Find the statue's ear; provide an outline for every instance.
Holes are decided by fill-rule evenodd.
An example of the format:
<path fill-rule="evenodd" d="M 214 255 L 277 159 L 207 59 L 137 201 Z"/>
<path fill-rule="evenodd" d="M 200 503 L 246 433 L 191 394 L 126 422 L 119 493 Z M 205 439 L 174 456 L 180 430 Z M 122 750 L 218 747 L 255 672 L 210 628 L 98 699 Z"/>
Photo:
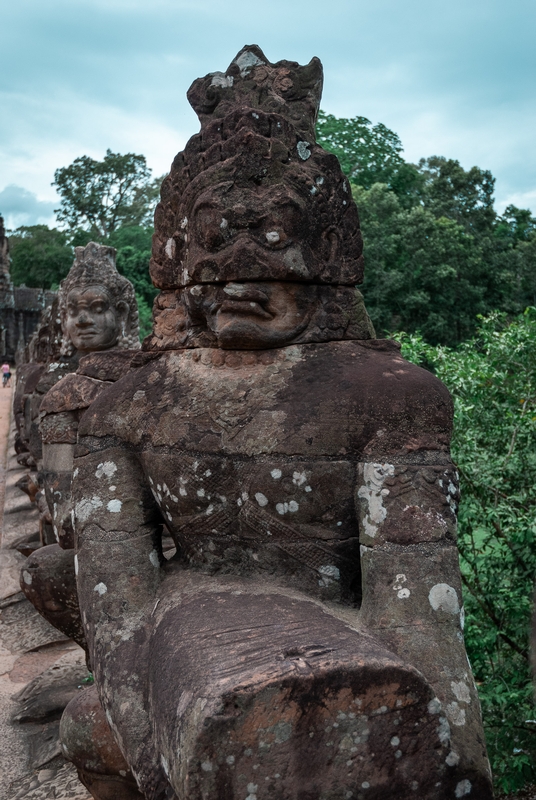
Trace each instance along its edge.
<path fill-rule="evenodd" d="M 338 230 L 334 227 L 331 227 L 322 232 L 322 254 L 324 261 L 330 264 L 337 263 L 340 253 L 340 238 Z"/>
<path fill-rule="evenodd" d="M 116 303 L 115 307 L 119 318 L 124 325 L 128 317 L 129 311 L 129 305 L 125 301 L 121 300 Z"/>

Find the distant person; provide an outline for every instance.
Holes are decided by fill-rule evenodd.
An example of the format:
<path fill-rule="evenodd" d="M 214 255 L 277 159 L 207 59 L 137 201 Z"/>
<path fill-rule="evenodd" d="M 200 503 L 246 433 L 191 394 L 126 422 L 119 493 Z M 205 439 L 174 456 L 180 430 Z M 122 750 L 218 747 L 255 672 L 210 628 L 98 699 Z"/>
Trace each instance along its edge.
<path fill-rule="evenodd" d="M 4 363 L 1 368 L 2 372 L 2 384 L 3 388 L 11 386 L 11 371 L 9 363 Z"/>

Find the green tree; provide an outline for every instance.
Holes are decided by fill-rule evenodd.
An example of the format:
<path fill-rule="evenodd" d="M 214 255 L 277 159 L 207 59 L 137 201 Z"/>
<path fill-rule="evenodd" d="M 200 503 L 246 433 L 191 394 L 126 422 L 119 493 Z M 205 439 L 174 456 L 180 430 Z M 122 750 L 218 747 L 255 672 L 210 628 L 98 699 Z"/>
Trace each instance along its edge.
<path fill-rule="evenodd" d="M 151 181 L 151 170 L 147 167 L 145 156 L 130 153 L 123 155 L 107 151 L 103 161 L 98 161 L 86 156 L 79 157 L 69 166 L 56 170 L 54 184 L 61 198 L 60 208 L 56 212 L 59 222 L 65 224 L 72 231 L 79 229 L 87 230 L 95 237 L 106 238 L 122 225 L 143 225 L 149 223 L 149 217 L 154 208 L 159 186 L 158 179 Z"/>
<path fill-rule="evenodd" d="M 13 283 L 17 286 L 23 284 L 30 287 L 49 289 L 56 288 L 70 269 L 73 259 L 73 250 L 69 244 L 67 233 L 54 229 L 49 229 L 46 225 L 20 226 L 10 235 L 9 239 L 11 259 L 10 273 Z"/>
<path fill-rule="evenodd" d="M 453 393 L 455 405 L 455 423 L 452 452 L 460 474 L 462 497 L 459 512 L 459 543 L 466 612 L 466 645 L 479 690 L 489 753 L 497 786 L 510 792 L 536 779 L 536 714 L 528 655 L 528 637 L 536 568 L 536 311 L 532 307 L 509 324 L 505 315 L 496 313 L 482 320 L 476 337 L 454 349 L 428 346 L 420 336 L 401 335 L 403 354 L 411 360 L 433 369 Z"/>
<path fill-rule="evenodd" d="M 328 151 L 336 155 L 339 160 L 343 171 L 352 183 L 369 189 L 374 183 L 385 183 L 401 197 L 412 196 L 421 180 L 415 167 L 406 163 L 401 154 L 403 149 L 399 136 L 381 123 L 374 125 L 364 117 L 355 117 L 351 119 L 339 118 L 320 110 L 316 128 L 318 144 Z"/>
<path fill-rule="evenodd" d="M 435 156 L 426 159 L 421 159 L 417 168 L 423 179 L 419 189 L 419 199 L 422 205 L 437 217 L 445 217 L 455 221 L 469 232 L 475 235 L 492 234 L 496 219 L 496 213 L 493 207 L 493 193 L 495 180 L 491 173 L 476 166 L 466 171 L 456 160 Z"/>
<path fill-rule="evenodd" d="M 453 219 L 443 216 L 436 217 L 429 209 L 420 205 L 404 209 L 398 196 L 384 184 L 375 184 L 368 190 L 354 186 L 353 193 L 359 208 L 364 239 L 366 265 L 363 291 L 367 307 L 379 336 L 399 330 L 411 332 L 420 331 L 429 343 L 454 345 L 474 334 L 478 315 L 493 310 L 500 282 L 487 265 L 479 240 Z"/>

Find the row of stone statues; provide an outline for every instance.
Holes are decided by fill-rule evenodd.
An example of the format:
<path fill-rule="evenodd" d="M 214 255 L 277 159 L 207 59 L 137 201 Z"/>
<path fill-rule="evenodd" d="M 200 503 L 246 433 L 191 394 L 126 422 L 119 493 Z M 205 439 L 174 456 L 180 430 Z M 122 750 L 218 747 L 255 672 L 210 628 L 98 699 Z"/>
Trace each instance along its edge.
<path fill-rule="evenodd" d="M 93 243 L 76 250 L 75 263 L 37 337 L 33 361 L 19 373 L 15 403 L 21 456 L 37 469 L 36 490 L 43 505 L 42 543 L 22 569 L 21 587 L 42 615 L 84 647 L 96 682 L 69 703 L 61 721 L 62 748 L 95 800 L 146 798 L 152 800 L 303 800 L 492 798 L 491 784 L 477 696 L 463 642 L 463 611 L 456 539 L 457 476 L 449 455 L 453 405 L 446 389 L 433 375 L 403 360 L 395 342 L 377 339 L 356 286 L 364 275 L 358 212 L 338 161 L 315 143 L 315 124 L 322 88 L 321 62 L 271 64 L 257 46 L 247 46 L 226 70 L 195 81 L 188 94 L 202 127 L 172 164 L 156 213 L 151 276 L 160 293 L 155 303 L 153 331 L 139 350 L 136 303 L 132 286 L 116 272 L 113 249 Z"/>

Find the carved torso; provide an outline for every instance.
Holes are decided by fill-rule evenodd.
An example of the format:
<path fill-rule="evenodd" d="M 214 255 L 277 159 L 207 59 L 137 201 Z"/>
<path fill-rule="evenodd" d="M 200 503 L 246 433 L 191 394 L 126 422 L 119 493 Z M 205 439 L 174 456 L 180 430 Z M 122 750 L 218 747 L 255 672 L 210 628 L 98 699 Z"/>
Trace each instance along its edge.
<path fill-rule="evenodd" d="M 427 372 L 405 362 L 393 343 L 374 340 L 288 347 L 270 351 L 224 351 L 209 349 L 166 353 L 132 373 L 106 393 L 103 403 L 96 402 L 83 420 L 81 434 L 118 437 L 136 449 L 163 519 L 177 542 L 180 562 L 212 572 L 276 574 L 296 587 L 323 598 L 355 603 L 360 597 L 358 527 L 355 496 L 359 462 L 388 461 L 403 464 L 448 464 L 447 445 L 450 430 L 451 402 L 443 386 Z"/>

